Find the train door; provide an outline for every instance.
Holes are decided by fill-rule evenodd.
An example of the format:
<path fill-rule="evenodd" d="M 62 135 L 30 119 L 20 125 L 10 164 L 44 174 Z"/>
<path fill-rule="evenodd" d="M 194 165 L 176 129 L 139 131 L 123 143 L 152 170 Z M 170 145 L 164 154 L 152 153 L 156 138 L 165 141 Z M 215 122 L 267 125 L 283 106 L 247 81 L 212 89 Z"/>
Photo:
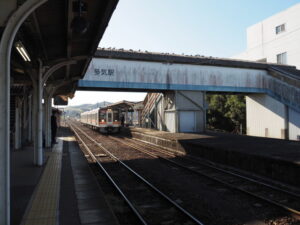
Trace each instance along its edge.
<path fill-rule="evenodd" d="M 113 111 L 110 109 L 108 109 L 107 112 L 107 122 L 108 124 L 112 124 L 113 120 Z"/>
<path fill-rule="evenodd" d="M 99 125 L 104 124 L 105 124 L 107 119 L 106 116 L 106 110 L 100 110 L 100 118 Z"/>
<path fill-rule="evenodd" d="M 114 110 L 113 113 L 113 121 L 117 123 L 118 121 L 119 123 L 120 118 L 120 114 L 119 110 Z"/>

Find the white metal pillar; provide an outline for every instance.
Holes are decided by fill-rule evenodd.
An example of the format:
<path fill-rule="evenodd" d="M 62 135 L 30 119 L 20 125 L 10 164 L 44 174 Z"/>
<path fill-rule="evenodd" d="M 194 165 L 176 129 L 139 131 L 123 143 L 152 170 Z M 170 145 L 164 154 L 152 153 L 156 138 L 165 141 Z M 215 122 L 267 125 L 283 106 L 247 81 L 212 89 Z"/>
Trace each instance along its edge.
<path fill-rule="evenodd" d="M 15 149 L 19 149 L 20 147 L 21 132 L 21 128 L 20 123 L 21 125 L 20 116 L 20 110 L 19 101 L 20 100 L 16 99 L 15 117 L 15 128 L 14 141 L 14 145 Z"/>
<path fill-rule="evenodd" d="M 28 99 L 28 116 L 27 120 L 28 118 L 27 134 L 28 136 L 27 137 L 29 142 L 33 141 L 32 140 L 32 107 L 33 103 L 32 99 L 32 95 L 30 95 Z"/>
<path fill-rule="evenodd" d="M 43 91 L 43 78 L 42 80 L 43 68 L 40 62 L 40 66 L 37 79 L 36 81 L 37 83 L 36 87 L 35 96 L 36 102 L 35 100 L 36 105 L 35 110 L 35 117 L 34 117 L 36 121 L 35 123 L 36 125 L 35 129 L 34 154 L 34 164 L 38 166 L 42 166 L 43 164 L 43 135 L 42 137 L 43 115 L 42 99 Z"/>
<path fill-rule="evenodd" d="M 48 145 L 51 146 L 52 140 L 51 125 L 52 108 L 52 95 L 50 96 L 49 97 L 48 103 L 49 101 L 48 108 L 48 120 L 47 118 L 48 124 Z"/>
<path fill-rule="evenodd" d="M 290 121 L 289 116 L 289 109 L 288 105 L 285 105 L 284 112 L 284 139 L 289 140 L 289 119 Z"/>
<path fill-rule="evenodd" d="M 28 140 L 27 136 L 26 131 L 28 124 L 28 113 L 27 115 L 28 109 L 28 95 L 26 95 L 23 97 L 22 112 L 22 137 L 21 141 L 22 139 L 21 145 L 22 145 Z"/>
<path fill-rule="evenodd" d="M 126 108 L 125 113 L 124 124 L 125 126 L 128 125 L 128 111 Z"/>
<path fill-rule="evenodd" d="M 51 132 L 51 116 L 52 112 L 51 111 L 52 97 L 56 89 L 57 88 L 64 84 L 65 82 L 60 83 L 62 84 L 58 84 L 55 88 L 53 85 L 47 86 L 46 90 L 44 91 L 45 109 L 45 136 L 45 147 L 51 147 L 51 139 L 52 141 Z M 70 59 L 72 60 L 66 60 L 58 63 L 49 68 L 44 74 L 44 70 L 42 76 L 42 86 L 47 83 L 47 81 L 52 74 L 59 69 L 63 67 L 69 65 L 74 64 L 78 61 Z"/>
<path fill-rule="evenodd" d="M 48 0 L 27 0 L 24 4 L 19 7 L 15 12 L 11 14 L 12 10 L 9 10 L 5 18 L 5 28 L 2 35 L 0 45 L 0 113 L 1 117 L 0 124 L 0 141 L 1 145 L 0 152 L 0 225 L 10 225 L 10 153 L 10 145 L 9 141 L 10 137 L 9 133 L 10 123 L 9 125 L 10 117 L 10 68 L 11 50 L 14 38 L 19 28 L 23 22 L 34 10 L 47 1 Z M 1 10 L 5 10 L 5 8 L 1 7 Z M 8 15 L 11 17 L 7 20 Z M 6 0 L 4 4 L 7 4 Z"/>
<path fill-rule="evenodd" d="M 49 146 L 49 125 L 48 121 L 49 117 L 49 111 L 48 107 L 49 103 L 47 95 L 44 95 L 44 118 L 45 130 L 44 128 L 45 136 L 45 147 L 47 148 L 51 146 L 50 144 Z"/>
<path fill-rule="evenodd" d="M 36 145 L 35 142 L 36 142 L 35 131 L 37 126 L 36 125 L 36 121 L 37 113 L 36 115 L 37 109 L 36 110 L 37 106 L 37 89 L 35 86 L 32 93 L 32 115 L 31 113 L 32 119 L 32 125 L 31 134 L 33 142 L 34 147 Z"/>
<path fill-rule="evenodd" d="M 204 132 L 206 131 L 207 125 L 207 114 L 206 116 L 207 111 L 207 107 L 206 96 L 206 92 L 202 92 L 203 94 L 203 101 L 202 99 L 203 105 L 203 118 L 204 128 Z"/>
<path fill-rule="evenodd" d="M 47 147 L 51 147 L 51 99 L 52 99 L 50 94 L 49 93 L 45 93 L 45 119 L 45 146 Z"/>
<path fill-rule="evenodd" d="M 175 105 L 175 122 L 174 120 L 175 124 L 175 132 L 178 133 L 180 129 L 179 120 L 180 120 L 178 110 L 177 111 L 178 107 L 178 102 L 179 104 L 178 99 L 178 91 L 175 91 L 174 99 Z"/>
<path fill-rule="evenodd" d="M 35 129 L 33 135 L 35 139 L 34 142 L 34 164 L 39 166 L 43 165 L 43 110 L 42 101 L 44 90 L 44 86 L 51 75 L 57 70 L 67 65 L 75 64 L 77 60 L 67 60 L 60 62 L 50 67 L 46 72 L 45 69 L 47 67 L 43 67 L 42 63 L 39 59 L 39 64 L 40 64 L 38 73 L 37 77 L 31 76 L 33 84 L 34 90 L 34 109 L 33 107 L 34 115 L 33 119 L 35 126 L 34 124 Z M 48 118 L 46 118 L 45 125 L 45 136 L 47 141 L 51 140 L 51 132 L 48 130 L 51 129 L 51 125 L 49 125 L 50 121 L 51 113 L 50 113 Z M 51 108 L 51 98 L 53 94 L 55 89 L 51 88 L 52 90 L 49 95 L 50 99 L 44 99 L 49 102 Z M 45 107 L 46 115 L 49 109 L 49 108 Z M 51 145 L 46 142 L 45 144 L 50 147 Z"/>

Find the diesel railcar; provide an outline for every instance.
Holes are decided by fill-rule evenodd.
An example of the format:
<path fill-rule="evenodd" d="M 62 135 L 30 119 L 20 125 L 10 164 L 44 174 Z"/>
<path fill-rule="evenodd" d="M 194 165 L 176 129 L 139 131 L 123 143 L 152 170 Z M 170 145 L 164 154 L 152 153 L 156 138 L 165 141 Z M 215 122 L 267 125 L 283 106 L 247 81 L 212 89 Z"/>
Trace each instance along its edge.
<path fill-rule="evenodd" d="M 93 110 L 81 113 L 81 115 L 80 120 L 82 124 L 87 125 L 95 129 L 99 130 L 100 133 L 116 133 L 120 131 L 121 127 L 120 115 L 120 111 L 118 109 L 108 108 L 98 108 Z"/>

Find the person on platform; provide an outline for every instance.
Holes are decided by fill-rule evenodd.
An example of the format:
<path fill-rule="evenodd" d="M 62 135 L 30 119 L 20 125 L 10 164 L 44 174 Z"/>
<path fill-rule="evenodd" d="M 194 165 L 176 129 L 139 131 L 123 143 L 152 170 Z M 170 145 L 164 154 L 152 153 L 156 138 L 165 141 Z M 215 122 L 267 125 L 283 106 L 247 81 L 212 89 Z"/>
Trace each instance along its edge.
<path fill-rule="evenodd" d="M 121 126 L 124 127 L 125 118 L 123 114 L 121 116 Z"/>
<path fill-rule="evenodd" d="M 52 111 L 51 122 L 51 131 L 52 145 L 57 144 L 56 140 L 57 128 L 57 118 L 56 113 L 57 115 L 56 111 Z"/>

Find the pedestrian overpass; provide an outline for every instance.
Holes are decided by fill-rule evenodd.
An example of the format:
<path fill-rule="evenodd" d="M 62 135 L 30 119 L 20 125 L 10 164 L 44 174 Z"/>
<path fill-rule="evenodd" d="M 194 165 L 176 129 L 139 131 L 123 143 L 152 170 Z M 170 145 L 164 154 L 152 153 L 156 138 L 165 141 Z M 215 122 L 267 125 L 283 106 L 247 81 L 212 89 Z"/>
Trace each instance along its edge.
<path fill-rule="evenodd" d="M 185 101 L 189 99 L 196 104 L 183 107 L 177 101 L 178 111 L 202 110 L 205 108 L 204 101 L 200 100 L 204 92 L 243 93 L 247 96 L 247 118 L 249 134 L 253 135 L 283 138 L 297 139 L 300 134 L 300 71 L 291 66 L 225 59 L 197 56 L 188 56 L 118 50 L 98 49 L 87 70 L 83 79 L 79 80 L 77 90 L 115 90 L 161 92 L 179 92 L 181 96 L 185 94 Z M 200 131 L 204 129 L 205 121 L 205 115 L 198 115 L 202 118 L 201 126 L 194 131 Z M 174 95 L 168 100 L 172 101 L 176 98 Z M 273 118 L 273 121 L 266 122 L 268 118 Z M 180 130 L 175 128 L 170 130 L 175 132 Z M 176 119 L 174 116 L 168 120 Z M 197 106 L 195 109 L 192 105 Z"/>

